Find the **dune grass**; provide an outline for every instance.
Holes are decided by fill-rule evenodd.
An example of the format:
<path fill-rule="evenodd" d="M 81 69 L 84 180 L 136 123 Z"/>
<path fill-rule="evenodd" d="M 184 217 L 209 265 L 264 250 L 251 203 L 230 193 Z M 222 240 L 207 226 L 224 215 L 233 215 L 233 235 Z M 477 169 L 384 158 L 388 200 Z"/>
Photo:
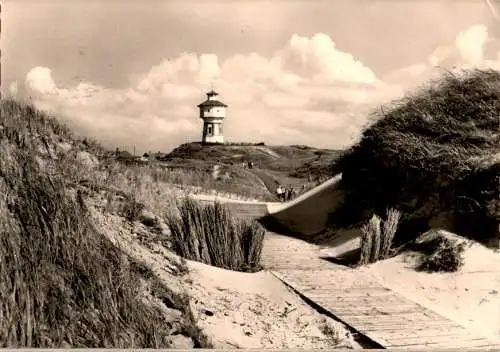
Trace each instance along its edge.
<path fill-rule="evenodd" d="M 260 263 L 264 237 L 264 231 L 257 222 L 238 221 L 223 204 L 218 203 L 203 205 L 190 198 L 186 198 L 178 203 L 178 214 L 167 214 L 167 222 L 172 236 L 173 248 L 177 254 L 184 258 L 227 269 L 238 271 L 253 272 L 261 269 Z"/>
<path fill-rule="evenodd" d="M 76 140 L 64 126 L 29 105 L 2 99 L 0 107 L 0 229 L 1 233 L 0 258 L 0 347 L 14 347 L 151 348 L 170 347 L 170 337 L 176 334 L 189 335 L 199 347 L 211 347 L 206 338 L 195 325 L 187 298 L 162 286 L 162 295 L 170 296 L 171 308 L 181 311 L 183 317 L 179 327 L 172 325 L 163 311 L 140 298 L 144 292 L 144 269 L 127 257 L 104 236 L 97 231 L 91 219 L 82 193 L 72 188 L 75 181 L 84 178 L 77 174 L 73 165 L 64 165 L 69 160 L 55 155 L 44 160 L 41 156 L 53 152 L 52 147 L 59 142 L 70 141 L 99 155 L 100 147 L 88 140 Z M 75 180 L 65 178 L 70 170 Z"/>
<path fill-rule="evenodd" d="M 392 247 L 394 236 L 396 232 L 401 214 L 396 209 L 389 209 L 386 213 L 386 219 L 382 220 L 379 216 L 375 215 L 361 228 L 361 247 L 359 263 L 361 265 L 372 263 L 382 259 L 386 259 L 392 255 Z"/>
<path fill-rule="evenodd" d="M 456 220 L 456 232 L 479 241 L 497 235 L 500 216 L 499 208 L 500 196 L 498 185 L 500 173 L 500 138 L 499 127 L 500 105 L 500 73 L 496 71 L 475 69 L 445 74 L 402 99 L 390 103 L 373 113 L 372 117 L 373 123 L 364 130 L 360 142 L 342 155 L 335 165 L 334 172 L 342 172 L 342 186 L 346 191 L 345 205 L 332 218 L 332 223 L 349 225 L 366 222 L 371 215 L 392 207 L 398 208 L 403 214 L 401 221 L 409 226 L 400 227 L 396 238 L 412 241 L 418 234 L 407 230 L 419 226 L 425 231 L 429 219 L 445 211 L 452 211 Z"/>

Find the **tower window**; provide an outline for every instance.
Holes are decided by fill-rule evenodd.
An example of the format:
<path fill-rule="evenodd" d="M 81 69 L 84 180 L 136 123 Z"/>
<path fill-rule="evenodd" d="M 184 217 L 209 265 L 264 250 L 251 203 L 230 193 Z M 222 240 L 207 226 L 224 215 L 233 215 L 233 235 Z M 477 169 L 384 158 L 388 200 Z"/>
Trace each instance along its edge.
<path fill-rule="evenodd" d="M 212 135 L 212 125 L 210 124 L 208 125 L 207 126 L 207 134 Z"/>

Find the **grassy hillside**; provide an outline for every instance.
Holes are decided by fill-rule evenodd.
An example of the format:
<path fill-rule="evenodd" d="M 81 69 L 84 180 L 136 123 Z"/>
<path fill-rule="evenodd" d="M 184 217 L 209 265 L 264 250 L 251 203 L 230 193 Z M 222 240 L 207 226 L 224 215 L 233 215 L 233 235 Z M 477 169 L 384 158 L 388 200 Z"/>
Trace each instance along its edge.
<path fill-rule="evenodd" d="M 410 237 L 429 228 L 429 222 L 439 216 L 447 220 L 447 226 L 460 234 L 482 240 L 497 236 L 500 218 L 500 158 L 500 73 L 492 70 L 473 70 L 454 74 L 448 73 L 414 93 L 400 100 L 390 103 L 373 113 L 374 123 L 365 130 L 359 143 L 346 152 L 335 165 L 335 171 L 343 173 L 342 186 L 347 192 L 345 206 L 332 217 L 332 223 L 339 225 L 350 225 L 364 222 L 374 214 L 384 214 L 386 209 L 393 208 L 401 210 L 403 224 L 396 237 Z"/>
<path fill-rule="evenodd" d="M 107 347 L 148 348 L 171 347 L 179 337 L 189 339 L 194 346 L 209 347 L 208 342 L 195 325 L 188 300 L 183 294 L 161 283 L 139 262 L 123 253 L 102 232 L 103 228 L 93 217 L 89 200 L 92 195 L 117 194 L 107 190 L 114 182 L 108 169 L 112 164 L 103 159 L 104 151 L 98 144 L 88 140 L 75 138 L 68 130 L 54 119 L 28 105 L 3 99 L 0 104 L 0 228 L 2 235 L 0 255 L 0 345 L 4 347 Z M 181 263 L 171 262 L 180 274 L 183 270 Z M 123 203 L 130 207 L 130 201 Z"/>
<path fill-rule="evenodd" d="M 278 183 L 297 186 L 297 188 L 303 185 L 308 189 L 316 185 L 320 181 L 332 176 L 331 165 L 340 156 L 340 151 L 314 148 L 305 146 L 282 146 L 248 145 L 241 144 L 235 145 L 203 145 L 199 143 L 188 143 L 179 146 L 162 159 L 165 163 L 171 165 L 188 167 L 208 172 L 218 163 L 221 167 L 221 172 L 232 177 L 230 183 L 243 188 L 245 184 L 268 194 L 262 198 L 268 200 L 273 199 L 273 192 Z M 254 165 L 253 169 L 245 169 L 240 166 L 251 161 Z"/>

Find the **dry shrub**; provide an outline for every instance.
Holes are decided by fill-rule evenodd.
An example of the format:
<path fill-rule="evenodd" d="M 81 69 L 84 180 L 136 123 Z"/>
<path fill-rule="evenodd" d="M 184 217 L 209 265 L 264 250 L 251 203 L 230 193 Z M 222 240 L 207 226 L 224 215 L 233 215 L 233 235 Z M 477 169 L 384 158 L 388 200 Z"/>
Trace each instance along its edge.
<path fill-rule="evenodd" d="M 128 220 L 131 221 L 135 221 L 139 219 L 143 211 L 145 206 L 141 203 L 139 202 L 133 197 L 128 196 L 125 199 L 120 210 L 120 215 L 124 217 Z"/>
<path fill-rule="evenodd" d="M 190 198 L 184 198 L 178 205 L 178 214 L 167 214 L 167 223 L 172 236 L 173 248 L 177 254 L 187 259 L 198 261 L 211 265 L 227 269 L 239 271 L 256 271 L 261 269 L 260 262 L 264 237 L 264 231 L 256 221 L 249 222 L 237 220 L 226 206 L 217 202 L 207 205 L 203 205 Z"/>
<path fill-rule="evenodd" d="M 426 254 L 426 255 L 418 266 L 418 270 L 430 272 L 456 272 L 464 265 L 464 259 L 463 255 L 467 244 L 464 242 L 450 240 L 449 238 L 443 237 L 437 237 L 421 246 L 418 248 Z"/>

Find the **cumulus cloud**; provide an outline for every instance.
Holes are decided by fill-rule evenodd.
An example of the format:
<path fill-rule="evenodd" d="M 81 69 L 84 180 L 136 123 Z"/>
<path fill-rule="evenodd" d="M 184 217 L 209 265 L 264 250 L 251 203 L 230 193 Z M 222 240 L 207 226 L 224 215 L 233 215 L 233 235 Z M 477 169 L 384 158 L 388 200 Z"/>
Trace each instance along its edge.
<path fill-rule="evenodd" d="M 443 68 L 450 70 L 478 67 L 479 68 L 490 68 L 500 70 L 500 43 L 498 39 L 492 37 L 488 31 L 487 26 L 481 24 L 473 25 L 457 34 L 453 42 L 437 47 L 428 57 L 427 62 L 412 65 L 395 70 L 381 78 L 384 83 L 389 85 L 387 87 L 395 93 L 396 91 L 409 90 L 431 79 L 435 78 L 442 73 Z"/>
<path fill-rule="evenodd" d="M 236 141 L 265 141 L 272 144 L 291 143 L 318 144 L 317 136 L 311 131 L 321 131 L 325 136 L 324 146 L 337 147 L 349 143 L 349 137 L 342 131 L 359 129 L 360 120 L 352 118 L 351 113 L 362 110 L 375 99 L 380 82 L 373 71 L 352 55 L 337 48 L 335 43 L 326 34 L 318 34 L 311 37 L 293 35 L 283 48 L 268 57 L 254 53 L 233 55 L 221 62 L 215 53 L 182 53 L 177 57 L 164 59 L 145 73 L 132 80 L 131 85 L 124 89 L 112 89 L 95 85 L 90 82 L 81 82 L 75 86 L 59 86 L 55 83 L 51 69 L 46 67 L 35 67 L 26 74 L 25 84 L 35 104 L 54 113 L 64 116 L 66 121 L 81 133 L 90 134 L 109 146 L 137 144 L 137 150 L 168 150 L 180 143 L 200 139 L 201 123 L 195 106 L 205 98 L 204 94 L 212 85 L 222 94 L 221 99 L 230 106 L 225 131 L 226 139 Z"/>
<path fill-rule="evenodd" d="M 482 24 L 476 24 L 457 34 L 454 42 L 437 48 L 429 57 L 429 63 L 434 66 L 439 66 L 450 67 L 454 66 L 459 67 L 466 67 L 497 66 L 496 61 L 499 61 L 496 57 L 492 59 L 486 57 L 489 47 L 493 48 L 498 47 L 498 39 L 491 37 L 487 26 Z"/>
<path fill-rule="evenodd" d="M 41 67 L 36 67 L 29 71 L 26 77 L 25 82 L 26 86 L 32 90 L 38 92 L 42 94 L 51 94 L 56 92 L 57 88 L 53 79 L 51 71 L 49 68 Z"/>
<path fill-rule="evenodd" d="M 459 34 L 456 39 L 456 45 L 458 50 L 461 55 L 462 59 L 467 63 L 471 65 L 477 65 L 483 63 L 483 55 L 486 43 L 488 39 L 488 28 L 484 25 L 474 25 L 467 30 L 460 33 Z"/>
<path fill-rule="evenodd" d="M 478 25 L 459 33 L 453 45 L 439 48 L 430 55 L 427 63 L 420 63 L 396 70 L 390 74 L 380 78 L 358 58 L 339 49 L 331 38 L 322 33 L 309 37 L 295 35 L 279 50 L 267 57 L 257 53 L 235 54 L 222 60 L 214 53 L 183 53 L 176 57 L 164 59 L 147 72 L 130 80 L 130 86 L 122 89 L 112 89 L 81 81 L 77 86 L 60 86 L 55 83 L 50 68 L 36 67 L 26 74 L 25 85 L 36 105 L 62 116 L 76 130 L 93 136 L 110 147 L 136 144 L 137 151 L 158 150 L 167 151 L 181 143 L 200 139 L 202 122 L 198 117 L 196 105 L 206 98 L 204 94 L 212 86 L 221 93 L 221 99 L 230 106 L 225 124 L 226 140 L 255 142 L 262 141 L 271 144 L 308 144 L 323 147 L 340 148 L 352 143 L 367 120 L 368 112 L 379 104 L 400 96 L 404 90 L 433 72 L 432 66 L 448 60 L 470 64 L 496 64 L 498 57 L 488 61 L 484 54 L 489 39 L 486 27 Z"/>
<path fill-rule="evenodd" d="M 293 35 L 288 44 L 281 53 L 280 57 L 284 62 L 284 67 L 290 70 L 299 72 L 305 77 L 311 77 L 315 80 L 328 82 L 337 81 L 352 83 L 366 83 L 371 84 L 377 82 L 377 78 L 370 68 L 366 67 L 363 63 L 357 60 L 350 54 L 337 49 L 335 44 L 330 37 L 322 33 L 318 33 L 311 38 L 303 37 L 297 35 Z"/>

